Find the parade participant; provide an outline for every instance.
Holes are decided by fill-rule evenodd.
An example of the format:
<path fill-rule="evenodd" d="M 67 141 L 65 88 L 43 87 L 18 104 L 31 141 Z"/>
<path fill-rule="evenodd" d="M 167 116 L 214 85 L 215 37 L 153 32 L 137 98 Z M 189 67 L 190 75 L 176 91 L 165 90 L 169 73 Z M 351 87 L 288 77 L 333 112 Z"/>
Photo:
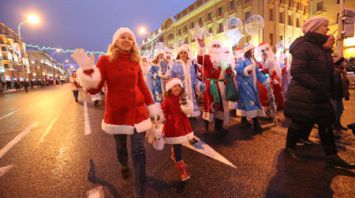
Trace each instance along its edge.
<path fill-rule="evenodd" d="M 78 99 L 79 94 L 79 90 L 81 87 L 78 81 L 78 80 L 77 76 L 76 71 L 73 71 L 71 76 L 70 77 L 71 88 L 72 90 L 75 101 L 75 102 L 79 102 Z"/>
<path fill-rule="evenodd" d="M 281 84 L 282 73 L 278 63 L 277 62 L 275 58 L 275 55 L 272 50 L 268 43 L 264 42 L 262 42 L 258 47 L 261 52 L 262 58 L 261 64 L 266 71 L 266 72 L 269 76 L 270 80 L 270 84 L 272 88 L 273 95 L 274 95 L 277 107 L 277 110 L 282 110 L 284 106 L 284 99 L 283 92 Z"/>
<path fill-rule="evenodd" d="M 200 111 L 199 111 L 197 103 L 196 94 L 198 92 L 202 92 L 205 90 L 205 86 L 202 82 L 197 79 L 197 75 L 196 74 L 195 69 L 191 61 L 191 51 L 188 45 L 186 44 L 180 47 L 177 51 L 177 57 L 175 63 L 172 67 L 170 73 L 170 77 L 173 78 L 178 78 L 182 81 L 185 88 L 184 93 L 187 99 L 193 102 L 194 106 L 194 110 L 190 116 L 193 117 L 197 117 L 201 115 Z"/>
<path fill-rule="evenodd" d="M 166 82 L 166 89 L 167 95 L 164 99 L 161 106 L 165 116 L 166 120 L 163 129 L 164 138 L 166 143 L 172 145 L 172 155 L 181 180 L 184 181 L 188 180 L 190 177 L 187 172 L 185 166 L 184 162 L 182 158 L 182 143 L 191 141 L 194 135 L 191 127 L 190 122 L 187 116 L 193 112 L 193 103 L 183 95 L 183 83 L 177 78 L 172 78 Z"/>
<path fill-rule="evenodd" d="M 224 73 L 223 66 L 224 50 L 221 42 L 217 41 L 213 41 L 210 45 L 208 54 L 204 55 L 205 47 L 205 43 L 204 39 L 198 39 L 198 44 L 199 46 L 197 62 L 203 66 L 203 73 L 206 85 L 206 90 L 204 94 L 204 111 L 202 117 L 205 122 L 205 127 L 207 131 L 208 129 L 209 123 L 215 121 L 215 130 L 219 132 L 222 136 L 228 134 L 228 130 L 224 129 L 223 127 L 228 125 L 229 121 L 229 109 L 228 102 L 225 98 L 224 87 L 225 89 L 224 80 Z"/>
<path fill-rule="evenodd" d="M 107 88 L 104 118 L 102 122 L 102 129 L 107 133 L 113 135 L 116 143 L 117 155 L 118 160 L 121 165 L 121 173 L 124 179 L 129 176 L 128 160 L 127 137 L 130 136 L 131 153 L 133 165 L 133 171 L 134 191 L 135 197 L 144 197 L 145 192 L 146 170 L 146 158 L 144 144 L 145 140 L 145 136 L 144 132 L 152 127 L 151 117 L 158 121 L 164 117 L 158 103 L 155 104 L 147 87 L 144 81 L 140 64 L 140 58 L 139 49 L 133 32 L 128 28 L 122 27 L 117 30 L 113 36 L 112 42 L 109 47 L 107 54 L 100 57 L 94 68 L 94 56 L 88 57 L 83 49 L 78 49 L 73 52 L 72 57 L 79 65 L 78 75 L 83 87 L 87 88 L 89 93 L 94 94 L 100 92 L 105 83 Z"/>
<path fill-rule="evenodd" d="M 153 96 L 155 102 L 160 102 L 162 101 L 163 93 L 163 89 L 165 89 L 161 86 L 165 86 L 162 84 L 161 73 L 161 69 L 160 64 L 161 62 L 164 58 L 164 54 L 162 51 L 158 53 L 153 61 L 148 74 L 148 79 L 151 83 L 151 92 Z"/>
<path fill-rule="evenodd" d="M 142 56 L 141 59 L 141 66 L 143 78 L 147 86 L 151 93 L 152 93 L 152 82 L 150 78 L 149 77 L 149 72 L 151 67 L 151 63 L 148 57 L 146 56 Z"/>
<path fill-rule="evenodd" d="M 292 56 L 291 74 L 292 78 L 287 94 L 284 112 L 285 116 L 291 120 L 288 130 L 286 140 L 286 152 L 289 156 L 299 160 L 305 160 L 295 152 L 296 143 L 304 132 L 314 124 L 318 124 L 318 130 L 323 148 L 328 159 L 328 163 L 332 165 L 347 168 L 352 167 L 337 155 L 337 150 L 334 141 L 334 136 L 332 126 L 335 120 L 334 110 L 330 101 L 330 97 L 333 91 L 333 67 L 332 60 L 327 51 L 322 48 L 328 38 L 327 34 L 329 21 L 323 17 L 312 17 L 304 22 L 302 29 L 304 36 L 299 37 L 290 45 L 290 52 Z"/>
<path fill-rule="evenodd" d="M 260 81 L 264 86 L 268 86 L 268 78 L 260 72 L 256 64 L 254 57 L 254 45 L 250 44 L 246 44 L 243 49 L 244 53 L 244 60 L 240 59 L 237 64 L 237 80 L 238 88 L 237 115 L 241 116 L 241 127 L 248 127 L 252 125 L 247 121 L 247 117 L 253 119 L 253 128 L 255 132 L 262 132 L 262 129 L 258 121 L 257 117 L 262 116 L 266 116 L 261 106 L 258 95 L 257 81 Z"/>

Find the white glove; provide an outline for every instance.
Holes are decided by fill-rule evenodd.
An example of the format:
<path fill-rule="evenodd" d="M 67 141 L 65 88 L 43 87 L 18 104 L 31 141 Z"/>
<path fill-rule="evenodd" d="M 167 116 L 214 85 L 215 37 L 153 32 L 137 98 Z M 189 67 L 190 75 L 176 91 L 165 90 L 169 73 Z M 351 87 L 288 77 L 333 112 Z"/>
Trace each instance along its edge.
<path fill-rule="evenodd" d="M 94 67 L 94 62 L 95 58 L 93 53 L 90 54 L 90 58 L 86 53 L 85 50 L 81 48 L 82 49 L 76 49 L 71 55 L 71 56 L 78 65 L 79 65 L 82 70 L 86 70 L 93 69 Z"/>

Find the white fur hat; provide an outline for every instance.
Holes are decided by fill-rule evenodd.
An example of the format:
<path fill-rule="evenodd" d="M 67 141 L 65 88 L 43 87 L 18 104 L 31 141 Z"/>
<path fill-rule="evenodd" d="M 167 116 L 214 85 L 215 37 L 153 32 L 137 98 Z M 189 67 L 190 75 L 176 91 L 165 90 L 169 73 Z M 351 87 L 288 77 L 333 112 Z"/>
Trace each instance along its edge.
<path fill-rule="evenodd" d="M 303 25 L 302 29 L 303 33 L 314 32 L 312 31 L 316 30 L 319 26 L 324 25 L 329 23 L 329 20 L 324 17 L 323 17 L 316 16 L 312 17 L 306 20 Z"/>
<path fill-rule="evenodd" d="M 243 48 L 243 50 L 244 54 L 250 50 L 256 47 L 251 43 L 246 43 Z"/>
<path fill-rule="evenodd" d="M 266 50 L 267 48 L 271 49 L 269 43 L 265 42 L 261 42 L 263 43 L 260 43 L 258 47 L 260 51 L 262 50 Z"/>
<path fill-rule="evenodd" d="M 180 46 L 176 52 L 178 56 L 182 51 L 186 51 L 188 54 L 188 58 L 191 59 L 192 57 L 191 50 L 188 44 L 184 44 Z"/>
<path fill-rule="evenodd" d="M 122 27 L 118 29 L 113 36 L 112 43 L 116 42 L 120 35 L 124 33 L 128 33 L 132 36 L 135 43 L 137 43 L 136 40 L 135 36 L 132 30 L 126 27 Z"/>
<path fill-rule="evenodd" d="M 178 84 L 179 85 L 182 87 L 183 87 L 183 84 L 180 79 L 176 78 L 171 78 L 173 79 L 168 80 L 166 84 L 166 91 L 168 91 L 173 87 Z"/>

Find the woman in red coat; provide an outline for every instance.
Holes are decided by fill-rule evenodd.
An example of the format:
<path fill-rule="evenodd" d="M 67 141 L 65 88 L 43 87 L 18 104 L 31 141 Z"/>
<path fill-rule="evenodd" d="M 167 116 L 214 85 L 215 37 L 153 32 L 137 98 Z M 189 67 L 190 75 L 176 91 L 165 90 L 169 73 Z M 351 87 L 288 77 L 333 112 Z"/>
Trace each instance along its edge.
<path fill-rule="evenodd" d="M 188 116 L 193 112 L 193 103 L 189 100 L 182 96 L 182 89 L 183 85 L 180 79 L 176 78 L 171 78 L 166 84 L 166 89 L 167 95 L 164 99 L 162 103 L 162 109 L 164 113 L 166 120 L 163 128 L 163 132 L 166 144 L 172 144 L 173 148 L 172 152 L 175 159 L 173 159 L 176 163 L 176 168 L 178 169 L 180 178 L 183 182 L 190 178 L 185 168 L 184 162 L 182 159 L 182 143 L 187 142 L 193 139 L 193 133 Z"/>
<path fill-rule="evenodd" d="M 154 104 L 152 97 L 145 83 L 140 65 L 140 60 L 139 49 L 133 32 L 127 28 L 119 28 L 114 35 L 107 54 L 100 57 L 95 68 L 94 63 L 94 56 L 88 57 L 83 49 L 76 50 L 72 55 L 73 59 L 77 62 L 80 67 L 78 71 L 78 76 L 82 86 L 86 88 L 91 95 L 99 92 L 105 83 L 107 90 L 104 117 L 102 124 L 102 129 L 107 133 L 113 135 L 116 142 L 117 156 L 118 160 L 122 166 L 121 171 L 123 178 L 129 177 L 127 143 L 127 135 L 130 135 L 131 147 L 131 152 L 133 164 L 133 170 L 135 194 L 136 197 L 143 197 L 145 190 L 146 166 L 146 160 L 144 144 L 145 137 L 144 132 L 152 127 L 152 125 L 150 117 L 163 118 L 159 104 Z"/>

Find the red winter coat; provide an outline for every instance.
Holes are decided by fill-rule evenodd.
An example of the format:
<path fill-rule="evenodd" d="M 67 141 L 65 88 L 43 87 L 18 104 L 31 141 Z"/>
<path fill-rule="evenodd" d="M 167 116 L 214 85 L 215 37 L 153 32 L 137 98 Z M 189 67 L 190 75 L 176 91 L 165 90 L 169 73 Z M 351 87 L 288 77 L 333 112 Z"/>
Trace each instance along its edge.
<path fill-rule="evenodd" d="M 222 99 L 219 82 L 224 82 L 224 77 L 220 79 L 222 70 L 221 67 L 214 68 L 212 63 L 211 60 L 210 55 L 206 55 L 202 56 L 199 55 L 197 58 L 198 65 L 199 64 L 203 65 L 203 77 L 205 80 L 206 86 L 206 90 L 204 93 L 204 109 L 202 118 L 205 120 L 212 122 L 215 117 L 218 119 L 224 120 L 224 117 Z M 217 86 L 219 96 L 220 100 L 219 102 L 215 102 L 210 90 L 211 81 L 215 81 L 214 82 Z"/>
<path fill-rule="evenodd" d="M 189 119 L 185 113 L 182 110 L 179 103 L 180 97 L 181 96 L 167 95 L 169 96 L 165 97 L 162 103 L 161 107 L 165 116 L 166 120 L 166 121 L 163 128 L 163 133 L 167 144 L 180 144 L 184 142 L 186 142 L 192 139 L 193 139 L 193 132 L 190 123 Z M 193 108 L 193 104 L 189 101 L 190 111 L 192 112 Z"/>
<path fill-rule="evenodd" d="M 146 105 L 150 105 L 154 103 L 150 93 L 145 83 L 139 63 L 130 62 L 130 53 L 120 52 L 118 59 L 112 62 L 109 61 L 109 57 L 105 55 L 100 57 L 97 64 L 98 71 L 95 67 L 96 72 L 100 72 L 101 78 L 99 85 L 97 89 L 88 89 L 89 94 L 95 94 L 99 92 L 105 83 L 107 84 L 104 118 L 102 122 L 102 129 L 109 134 L 133 134 L 135 129 L 138 133 L 143 132 L 152 127 L 152 124 L 150 120 Z M 85 70 L 84 74 L 88 74 Z"/>

